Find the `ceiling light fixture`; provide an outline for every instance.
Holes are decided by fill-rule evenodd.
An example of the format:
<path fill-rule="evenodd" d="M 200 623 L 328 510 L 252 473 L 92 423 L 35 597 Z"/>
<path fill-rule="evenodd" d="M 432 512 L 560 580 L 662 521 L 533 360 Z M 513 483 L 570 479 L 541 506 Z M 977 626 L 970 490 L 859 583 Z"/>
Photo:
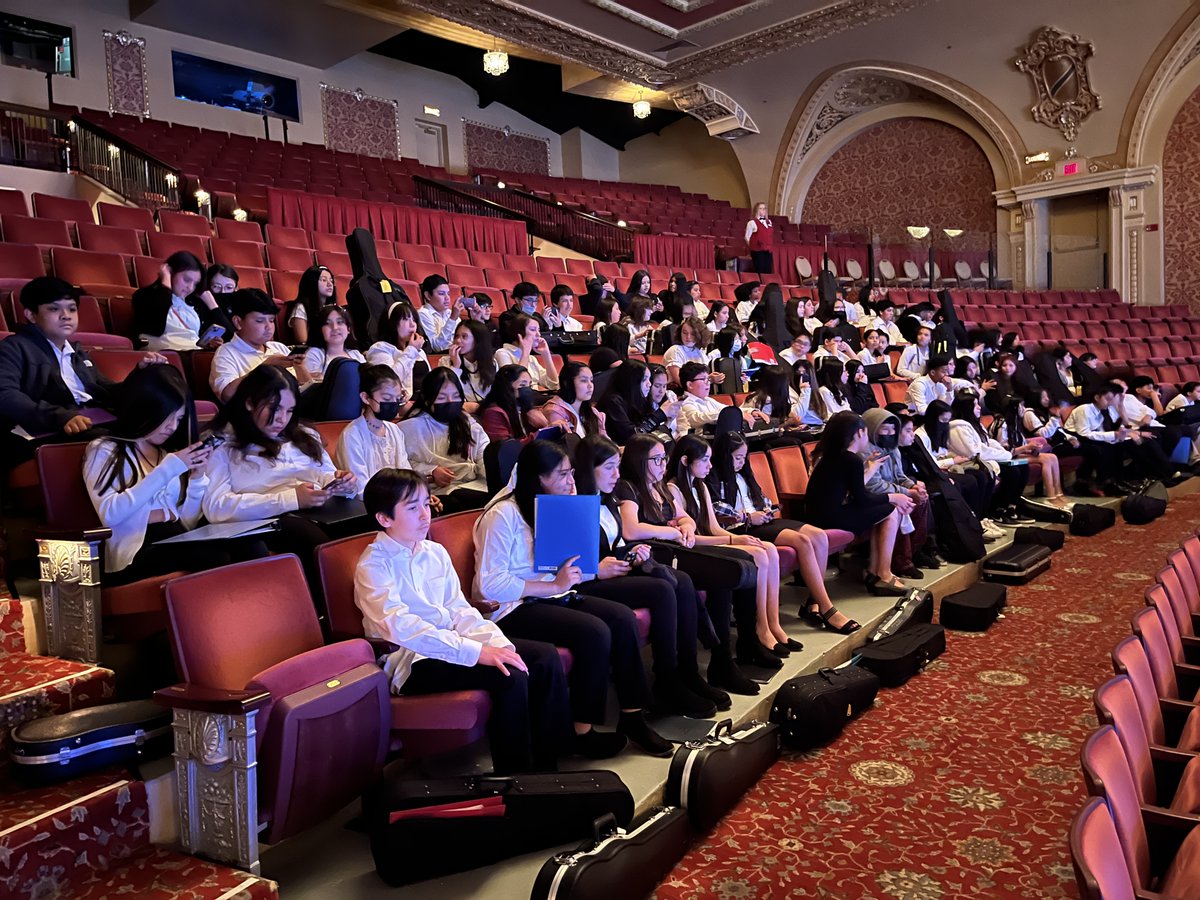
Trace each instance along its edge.
<path fill-rule="evenodd" d="M 639 99 L 632 104 L 634 117 L 638 119 L 644 119 L 650 116 L 651 112 L 651 106 L 649 102 L 642 98 L 639 93 Z"/>
<path fill-rule="evenodd" d="M 486 73 L 497 77 L 506 73 L 509 69 L 509 61 L 507 53 L 497 49 L 493 43 L 493 49 L 484 53 L 483 60 L 483 68 Z"/>

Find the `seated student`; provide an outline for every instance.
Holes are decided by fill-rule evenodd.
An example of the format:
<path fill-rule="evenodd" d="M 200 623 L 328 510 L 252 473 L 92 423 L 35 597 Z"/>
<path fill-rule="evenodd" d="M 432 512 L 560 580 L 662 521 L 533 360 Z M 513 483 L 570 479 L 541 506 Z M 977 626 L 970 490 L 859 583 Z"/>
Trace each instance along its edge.
<path fill-rule="evenodd" d="M 1012 360 L 1014 365 L 1011 377 L 1012 393 L 1023 396 L 1040 387 L 1037 377 L 1030 362 L 1025 356 L 1021 343 L 1020 337 L 1017 332 L 1005 332 L 1001 340 L 999 359 L 1007 354 Z"/>
<path fill-rule="evenodd" d="M 818 348 L 813 354 L 814 365 L 821 366 L 820 360 L 831 359 L 844 363 L 854 359 L 854 355 L 846 346 L 841 335 L 833 328 L 822 326 L 814 335 L 813 339 Z"/>
<path fill-rule="evenodd" d="M 1039 384 L 1049 392 L 1052 400 L 1063 402 L 1075 402 L 1078 398 L 1078 388 L 1075 381 L 1072 356 L 1066 347 L 1058 346 L 1049 351 L 1038 354 L 1033 361 L 1033 367 Z"/>
<path fill-rule="evenodd" d="M 910 343 L 915 343 L 919 327 L 927 327 L 932 333 L 936 326 L 939 316 L 931 302 L 923 301 L 911 305 L 905 308 L 897 323 L 901 331 L 908 339 Z"/>
<path fill-rule="evenodd" d="M 574 712 L 577 752 L 592 758 L 609 758 L 622 750 L 627 739 L 652 756 L 670 756 L 673 746 L 650 727 L 642 711 L 651 696 L 641 657 L 636 620 L 632 610 L 621 602 L 576 592 L 584 577 L 574 557 L 563 561 L 556 575 L 538 572 L 534 566 L 534 511 L 537 494 L 573 494 L 573 469 L 563 449 L 547 441 L 535 441 L 523 447 L 514 471 L 513 487 L 500 493 L 488 506 L 473 528 L 477 563 L 472 596 L 500 604 L 492 618 L 508 637 L 550 641 L 571 651 L 574 661 L 569 677 L 571 702 Z M 615 734 L 599 732 L 592 727 L 605 721 L 610 671 L 621 711 Z"/>
<path fill-rule="evenodd" d="M 628 314 L 624 322 L 630 333 L 630 350 L 644 355 L 650 352 L 649 342 L 658 328 L 658 324 L 652 321 L 653 303 L 649 298 L 639 298 L 630 305 Z"/>
<path fill-rule="evenodd" d="M 763 286 L 761 282 L 743 282 L 734 288 L 735 302 L 734 314 L 737 320 L 748 327 L 753 320 L 755 311 L 762 298 Z"/>
<path fill-rule="evenodd" d="M 352 472 L 337 469 L 322 445 L 319 435 L 300 424 L 296 412 L 299 390 L 295 379 L 288 370 L 275 366 L 259 366 L 240 379 L 236 390 L 213 423 L 213 429 L 228 439 L 212 453 L 208 466 L 210 483 L 201 503 L 204 516 L 213 524 L 279 517 L 277 541 L 266 540 L 299 556 L 314 596 L 321 595 L 313 550 L 332 536 L 326 528 L 295 514 L 301 510 L 322 507 L 333 497 L 356 497 L 360 489 Z"/>
<path fill-rule="evenodd" d="M 605 330 L 612 325 L 619 323 L 622 319 L 622 309 L 614 299 L 609 298 L 599 302 L 596 308 L 593 323 L 593 329 L 597 335 L 602 336 Z"/>
<path fill-rule="evenodd" d="M 900 418 L 896 415 L 884 409 L 873 409 L 864 414 L 869 440 L 865 453 L 867 458 L 879 459 L 879 463 L 866 481 L 866 489 L 869 495 L 886 497 L 894 505 L 898 498 L 906 498 L 912 503 L 908 512 L 903 511 L 891 561 L 891 568 L 897 575 L 908 578 L 922 578 L 925 574 L 914 565 L 914 551 L 924 547 L 928 539 L 929 500 L 925 484 L 909 476 L 905 470 L 899 448 Z"/>
<path fill-rule="evenodd" d="M 45 276 L 28 281 L 19 294 L 27 324 L 0 344 L 0 446 L 3 450 L 3 466 L 8 468 L 32 458 L 40 443 L 89 440 L 103 432 L 92 432 L 93 425 L 113 419 L 108 411 L 116 385 L 94 366 L 85 351 L 68 340 L 77 331 L 79 290 L 61 279 Z M 167 362 L 158 353 L 148 353 L 138 366 Z"/>
<path fill-rule="evenodd" d="M 712 335 L 704 326 L 700 318 L 690 317 L 683 320 L 677 328 L 677 342 L 668 348 L 664 356 L 663 362 L 671 384 L 680 384 L 680 369 L 687 362 L 701 363 L 706 369 L 714 354 L 710 349 Z M 714 383 L 722 383 L 725 376 L 714 373 Z"/>
<path fill-rule="evenodd" d="M 445 367 L 436 367 L 423 381 L 406 418 L 399 423 L 413 469 L 432 480 L 434 494 L 440 498 L 447 513 L 479 508 L 488 498 L 483 455 L 490 439 L 476 420 L 464 413 L 462 388 L 452 370 Z"/>
<path fill-rule="evenodd" d="M 923 451 L 939 470 L 954 483 L 979 520 L 984 532 L 984 540 L 989 542 L 1004 538 L 1008 533 L 988 518 L 996 483 L 990 471 L 969 457 L 955 454 L 948 447 L 950 424 L 953 414 L 949 404 L 939 400 L 931 402 L 916 431 L 914 449 L 906 453 L 902 449 L 902 459 L 922 470 L 927 469 L 917 457 Z"/>
<path fill-rule="evenodd" d="M 492 319 L 493 301 L 491 296 L 483 292 L 478 292 L 465 298 L 463 302 L 467 312 L 468 321 L 474 321 L 483 324 L 495 338 L 496 324 Z"/>
<path fill-rule="evenodd" d="M 788 347 L 780 351 L 777 355 L 780 361 L 790 367 L 794 366 L 798 361 L 807 359 L 812 343 L 811 338 L 807 333 L 801 332 L 794 337 Z"/>
<path fill-rule="evenodd" d="M 574 306 L 575 296 L 573 291 L 568 285 L 557 285 L 551 290 L 550 303 L 544 317 L 550 331 L 573 332 L 580 332 L 584 330 L 582 323 L 571 316 Z"/>
<path fill-rule="evenodd" d="M 359 382 L 362 411 L 360 416 L 349 423 L 340 434 L 333 457 L 338 468 L 353 473 L 361 495 L 368 481 L 375 473 L 385 469 L 411 469 L 402 431 L 395 421 L 400 411 L 403 394 L 397 375 L 390 367 L 379 365 L 362 365 L 359 370 Z"/>
<path fill-rule="evenodd" d="M 736 432 L 727 432 L 718 438 L 713 446 L 711 471 L 707 477 L 709 491 L 718 520 L 727 531 L 747 534 L 762 541 L 792 548 L 796 553 L 801 577 L 810 597 L 800 612 L 800 617 L 815 627 L 829 629 L 844 635 L 859 630 L 859 624 L 849 619 L 833 606 L 824 584 L 824 574 L 828 565 L 829 546 L 828 537 L 822 530 L 795 520 L 780 518 L 778 509 L 765 498 L 751 466 L 747 465 L 749 449 L 744 437 Z"/>
<path fill-rule="evenodd" d="M 851 410 L 861 415 L 870 409 L 876 409 L 879 405 L 868 379 L 863 365 L 857 358 L 845 363 L 846 379 L 845 390 L 849 406 Z"/>
<path fill-rule="evenodd" d="M 743 412 L 757 410 L 767 417 L 767 424 L 778 427 L 789 428 L 799 427 L 802 423 L 796 408 L 800 398 L 791 386 L 788 370 L 781 366 L 767 365 L 760 367 L 751 386 L 753 390 L 742 404 Z"/>
<path fill-rule="evenodd" d="M 908 344 L 896 322 L 897 308 L 894 302 L 886 297 L 876 303 L 876 318 L 866 320 L 866 326 L 879 331 L 884 334 L 888 347 L 904 346 Z"/>
<path fill-rule="evenodd" d="M 734 318 L 729 306 L 723 302 L 718 301 L 713 303 L 705 320 L 705 325 L 708 330 L 715 335 L 730 324 L 731 318 Z"/>
<path fill-rule="evenodd" d="M 538 322 L 532 317 L 524 313 L 519 313 L 510 317 L 501 327 L 506 343 L 494 352 L 494 360 L 497 368 L 508 365 L 518 365 L 527 369 L 536 389 L 554 392 L 558 387 L 557 371 L 547 343 L 541 334 Z"/>
<path fill-rule="evenodd" d="M 1200 382 L 1194 381 L 1188 381 L 1181 386 L 1178 393 L 1167 403 L 1164 409 L 1164 414 L 1173 412 L 1177 410 L 1190 408 L 1200 401 Z"/>
<path fill-rule="evenodd" d="M 743 327 L 736 322 L 713 335 L 713 346 L 714 354 L 710 362 L 713 369 L 720 369 L 737 389 L 747 392 L 749 380 L 758 368 L 758 362 L 749 355 L 747 335 Z"/>
<path fill-rule="evenodd" d="M 899 429 L 897 442 L 901 472 L 926 490 L 926 503 L 928 494 L 944 491 L 943 482 L 953 480 L 937 468 L 916 437 L 917 419 L 905 413 L 898 413 Z M 918 543 L 915 539 L 910 542 L 911 548 L 910 564 L 919 569 L 939 569 L 945 564 L 938 551 L 934 531 L 935 524 L 931 508 L 927 506 L 926 513 L 927 536 L 924 542 Z M 916 463 L 918 456 L 924 456 L 928 466 L 921 466 Z"/>
<path fill-rule="evenodd" d="M 421 306 L 418 313 L 421 329 L 429 344 L 429 349 L 435 353 L 443 353 L 448 350 L 465 307 L 461 298 L 452 302 L 450 286 L 446 279 L 440 275 L 430 274 L 420 284 Z"/>
<path fill-rule="evenodd" d="M 473 320 L 459 322 L 445 363 L 459 377 L 466 399 L 465 410 L 470 414 L 474 414 L 492 387 L 497 370 L 492 333 L 484 323 Z"/>
<path fill-rule="evenodd" d="M 806 358 L 802 358 L 791 367 L 791 383 L 796 395 L 795 411 L 800 421 L 801 426 L 820 427 L 824 421 L 820 415 L 816 393 L 817 387 L 816 374 L 811 363 Z"/>
<path fill-rule="evenodd" d="M 682 404 L 678 415 L 678 425 L 680 433 L 702 429 L 705 425 L 714 424 L 722 411 L 730 407 L 710 396 L 710 374 L 703 364 L 695 362 L 686 362 L 681 369 L 681 384 L 685 391 Z M 761 423 L 769 422 L 769 417 L 760 410 L 752 408 L 740 411 L 747 428 L 752 428 Z"/>
<path fill-rule="evenodd" d="M 651 279 L 647 270 L 639 269 L 632 275 L 626 290 L 622 293 L 612 291 L 608 292 L 616 298 L 623 308 L 628 309 L 631 303 L 640 298 L 658 299 L 653 293 L 651 287 Z"/>
<path fill-rule="evenodd" d="M 925 373 L 929 362 L 932 333 L 932 329 L 926 326 L 921 326 L 916 331 L 915 342 L 905 347 L 895 368 L 896 376 L 911 382 Z"/>
<path fill-rule="evenodd" d="M 494 772 L 501 774 L 557 769 L 557 759 L 571 749 L 572 737 L 567 681 L 556 648 L 549 642 L 508 639 L 496 624 L 484 618 L 466 601 L 448 552 L 441 545 L 428 539 L 430 516 L 428 487 L 421 477 L 408 469 L 384 468 L 371 478 L 364 492 L 364 503 L 382 530 L 362 554 L 355 569 L 355 602 L 363 614 L 364 634 L 396 643 L 400 648 L 388 656 L 385 666 L 393 693 L 404 695 L 432 694 L 458 690 L 486 690 L 493 706 L 487 723 Z"/>
<path fill-rule="evenodd" d="M 540 428 L 546 427 L 545 416 L 538 406 L 539 396 L 533 388 L 531 379 L 527 370 L 520 366 L 510 365 L 501 367 L 493 381 L 491 389 L 476 413 L 476 418 L 491 441 L 519 440 L 525 442 L 533 440 Z"/>
<path fill-rule="evenodd" d="M 498 325 L 498 329 L 501 335 L 507 336 L 509 332 L 509 322 L 518 315 L 525 315 L 531 318 L 536 322 L 539 332 L 549 331 L 548 325 L 542 315 L 538 312 L 539 292 L 536 286 L 528 282 L 520 282 L 513 287 L 510 292 L 510 307 L 500 314 Z"/>
<path fill-rule="evenodd" d="M 284 344 L 272 340 L 276 324 L 276 305 L 262 290 L 248 288 L 238 290 L 232 297 L 233 323 L 236 333 L 232 340 L 221 345 L 214 354 L 209 379 L 211 389 L 222 403 L 228 403 L 244 377 L 262 364 L 286 369 L 302 387 L 311 380 L 311 376 Z"/>
<path fill-rule="evenodd" d="M 598 406 L 605 415 L 605 431 L 610 439 L 623 446 L 633 434 L 667 430 L 667 416 L 651 404 L 650 395 L 652 378 L 649 367 L 637 360 L 627 360 L 616 369 L 611 381 L 609 390 Z"/>
<path fill-rule="evenodd" d="M 335 276 L 326 266 L 314 265 L 305 270 L 298 284 L 296 297 L 286 305 L 284 315 L 285 323 L 295 344 L 307 344 L 310 336 L 310 321 L 315 320 L 317 315 L 323 307 L 337 304 Z"/>
<path fill-rule="evenodd" d="M 779 561 L 777 548 L 771 543 L 745 533 L 733 533 L 723 528 L 715 512 L 706 481 L 712 470 L 712 452 L 708 443 L 698 436 L 688 435 L 676 443 L 669 466 L 672 476 L 667 486 L 677 516 L 684 517 L 694 523 L 693 541 L 695 546 L 734 547 L 750 556 L 756 570 L 756 638 L 764 650 L 782 658 L 802 649 L 802 644 L 787 636 L 779 619 Z"/>
<path fill-rule="evenodd" d="M 1114 377 L 1113 382 L 1120 390 L 1114 399 L 1116 408 L 1122 422 L 1132 430 L 1140 430 L 1142 437 L 1148 444 L 1143 451 L 1147 458 L 1155 463 L 1154 467 L 1166 481 L 1178 482 L 1187 477 L 1177 470 L 1171 460 L 1180 442 L 1187 439 L 1182 428 L 1177 425 L 1166 425 L 1158 421 L 1158 417 L 1163 411 L 1156 384 L 1149 376 L 1135 376 L 1128 384 L 1122 379 Z M 1190 447 L 1186 455 L 1191 456 Z"/>
<path fill-rule="evenodd" d="M 865 365 L 883 364 L 887 366 L 888 377 L 893 376 L 890 357 L 887 351 L 887 336 L 877 328 L 868 328 L 863 334 L 863 348 L 858 355 L 859 360 Z"/>
<path fill-rule="evenodd" d="M 1076 358 L 1073 365 L 1073 374 L 1076 383 L 1079 387 L 1079 396 L 1085 401 L 1094 394 L 1094 389 L 1105 381 L 1104 365 L 1095 353 L 1085 352 Z"/>
<path fill-rule="evenodd" d="M 208 266 L 199 287 L 201 294 L 206 291 L 212 294 L 217 303 L 220 312 L 228 325 L 228 329 L 221 340 L 231 339 L 234 332 L 231 319 L 232 313 L 228 302 L 233 294 L 238 288 L 240 278 L 235 268 L 224 264 L 214 264 Z"/>
<path fill-rule="evenodd" d="M 966 357 L 974 360 L 981 373 L 985 367 L 985 355 L 989 348 L 989 334 L 985 329 L 974 328 L 967 332 L 967 345 L 957 347 L 956 354 L 958 358 Z"/>
<path fill-rule="evenodd" d="M 907 394 L 908 405 L 919 414 L 923 415 L 931 402 L 938 400 L 946 401 L 953 396 L 950 375 L 951 360 L 949 356 L 944 354 L 936 354 L 930 357 L 926 374 L 920 376 L 909 383 Z"/>
<path fill-rule="evenodd" d="M 592 369 L 578 360 L 571 360 L 564 365 L 559 378 L 560 384 L 558 392 L 541 409 L 548 427 L 557 426 L 562 428 L 565 433 L 573 433 L 582 438 L 595 435 L 607 436 L 605 425 L 605 414 L 596 409 L 592 402 L 594 386 Z"/>
<path fill-rule="evenodd" d="M 818 333 L 826 324 L 817 316 L 818 301 L 810 296 L 799 299 L 797 312 L 801 329 L 816 343 Z"/>
<path fill-rule="evenodd" d="M 1071 506 L 1063 491 L 1059 458 L 1052 452 L 1049 440 L 1037 434 L 1026 431 L 1024 423 L 1027 411 L 1021 398 L 1013 396 L 1008 398 L 1003 406 L 998 410 L 990 429 L 993 437 L 1013 454 L 1014 458 L 1027 458 L 1038 465 L 1045 499 L 1056 506 L 1065 507 Z"/>
<path fill-rule="evenodd" d="M 387 316 L 380 330 L 380 340 L 371 345 L 366 352 L 367 362 L 373 365 L 387 365 L 396 372 L 405 396 L 412 397 L 414 393 L 414 367 L 420 362 L 428 369 L 429 361 L 425 351 L 426 339 L 416 312 L 408 300 L 395 300 L 390 306 Z"/>
<path fill-rule="evenodd" d="M 911 501 L 906 497 L 895 502 L 868 494 L 865 483 L 882 461 L 879 457 L 865 463 L 861 455 L 869 443 L 865 422 L 855 413 L 847 411 L 835 414 L 826 424 L 817 452 L 818 460 L 812 472 L 805 501 L 807 519 L 817 528 L 845 530 L 855 534 L 871 532 L 870 556 L 864 574 L 864 583 L 871 593 L 901 596 L 908 588 L 891 572 L 891 562 L 902 511 L 911 511 Z"/>
<path fill-rule="evenodd" d="M 600 346 L 589 356 L 589 366 L 593 371 L 598 373 L 606 371 L 619 365 L 629 356 L 630 346 L 630 333 L 624 324 L 614 323 L 605 328 L 601 335 Z"/>
<path fill-rule="evenodd" d="M 116 397 L 117 418 L 108 436 L 94 440 L 86 447 L 82 476 L 101 524 L 112 532 L 104 547 L 105 585 L 112 586 L 181 570 L 193 571 L 228 564 L 228 556 L 206 543 L 160 546 L 156 542 L 194 528 L 200 520 L 202 499 L 208 484 L 207 468 L 211 446 L 188 440 L 195 435 L 194 409 L 183 376 L 171 365 L 135 370 L 124 382 Z"/>
<path fill-rule="evenodd" d="M 321 308 L 309 322 L 308 349 L 303 358 L 303 364 L 313 382 L 321 382 L 333 363 L 342 358 L 357 364 L 366 363 L 365 358 L 356 346 L 352 332 L 349 314 L 343 307 L 331 305 Z"/>
<path fill-rule="evenodd" d="M 188 251 L 177 251 L 160 266 L 158 282 L 135 290 L 132 299 L 134 330 L 149 350 L 191 351 L 200 348 L 200 337 L 213 334 L 219 327 L 220 333 L 206 339 L 203 349 L 216 349 L 224 339 L 233 338 L 233 327 L 208 289 L 198 292 L 204 273 L 203 263 Z"/>
<path fill-rule="evenodd" d="M 673 436 L 677 436 L 681 433 L 679 428 L 678 417 L 683 402 L 670 388 L 668 376 L 665 367 L 658 364 L 650 364 L 651 383 L 649 396 L 651 407 L 666 416 L 666 431 Z"/>
<path fill-rule="evenodd" d="M 841 361 L 832 357 L 825 357 L 818 361 L 816 372 L 816 393 L 813 408 L 823 422 L 828 422 L 831 417 L 840 412 L 850 411 L 848 387 L 849 375 Z"/>
<path fill-rule="evenodd" d="M 957 394 L 951 404 L 952 416 L 947 444 L 949 450 L 957 456 L 967 457 L 980 463 L 992 474 L 996 484 L 990 513 L 993 520 L 1009 526 L 1034 524 L 1034 520 L 1018 512 L 1018 506 L 1029 476 L 1029 465 L 1014 465 L 1012 452 L 987 434 L 980 421 L 981 409 L 979 397 L 974 392 L 964 391 Z"/>
<path fill-rule="evenodd" d="M 953 361 L 953 373 L 949 381 L 951 393 L 961 390 L 972 390 L 989 399 L 994 396 L 1000 397 L 993 394 L 999 384 L 995 378 L 982 378 L 980 366 L 973 357 L 960 355 Z"/>

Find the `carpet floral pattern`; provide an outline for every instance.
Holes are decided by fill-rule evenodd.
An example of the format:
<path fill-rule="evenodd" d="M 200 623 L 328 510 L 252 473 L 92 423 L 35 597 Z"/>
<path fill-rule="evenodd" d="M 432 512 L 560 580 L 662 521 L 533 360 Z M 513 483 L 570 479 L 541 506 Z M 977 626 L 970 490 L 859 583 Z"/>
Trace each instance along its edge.
<path fill-rule="evenodd" d="M 1166 517 L 1140 528 L 1120 524 L 1092 538 L 1070 537 L 1049 571 L 1025 586 L 1010 587 L 1008 614 L 985 634 L 948 632 L 947 652 L 903 688 L 882 691 L 876 704 L 827 747 L 808 753 L 786 753 L 713 833 L 696 844 L 656 892 L 659 900 L 779 897 L 869 897 L 923 900 L 957 897 L 1074 897 L 1076 893 L 1066 837 L 1070 820 L 1085 798 L 1078 758 L 1083 740 L 1098 726 L 1090 695 L 1112 672 L 1109 654 L 1114 643 L 1130 633 L 1129 620 L 1170 550 L 1200 523 L 1200 495 L 1174 499 Z"/>

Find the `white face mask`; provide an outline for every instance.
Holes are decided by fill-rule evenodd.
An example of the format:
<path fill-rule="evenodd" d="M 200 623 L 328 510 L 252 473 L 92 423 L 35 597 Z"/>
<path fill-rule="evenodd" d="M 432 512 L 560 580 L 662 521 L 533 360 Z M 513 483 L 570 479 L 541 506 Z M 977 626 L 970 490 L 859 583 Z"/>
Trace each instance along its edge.
<path fill-rule="evenodd" d="M 739 352 L 742 348 L 742 341 L 739 339 L 735 339 L 732 344 L 731 352 L 735 354 Z"/>
<path fill-rule="evenodd" d="M 682 346 L 689 349 L 693 348 L 695 345 L 695 340 L 682 340 Z"/>

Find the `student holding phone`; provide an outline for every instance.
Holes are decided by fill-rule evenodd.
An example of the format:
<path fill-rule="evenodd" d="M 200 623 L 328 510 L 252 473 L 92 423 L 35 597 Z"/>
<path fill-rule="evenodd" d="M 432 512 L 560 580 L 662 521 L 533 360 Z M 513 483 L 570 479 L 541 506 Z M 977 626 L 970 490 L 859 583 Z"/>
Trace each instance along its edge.
<path fill-rule="evenodd" d="M 156 351 L 170 350 L 184 352 L 199 349 L 215 349 L 226 339 L 232 338 L 233 327 L 210 290 L 197 291 L 204 277 L 204 266 L 197 257 L 186 251 L 179 251 L 169 256 L 160 268 L 158 281 L 137 290 L 132 298 L 135 331 L 148 349 Z"/>
<path fill-rule="evenodd" d="M 286 369 L 300 386 L 307 384 L 311 377 L 301 362 L 307 347 L 290 348 L 274 340 L 277 313 L 275 303 L 263 291 L 253 288 L 236 290 L 230 299 L 236 336 L 229 342 L 221 345 L 214 354 L 210 375 L 210 386 L 220 401 L 227 404 L 246 375 L 263 364 Z"/>

